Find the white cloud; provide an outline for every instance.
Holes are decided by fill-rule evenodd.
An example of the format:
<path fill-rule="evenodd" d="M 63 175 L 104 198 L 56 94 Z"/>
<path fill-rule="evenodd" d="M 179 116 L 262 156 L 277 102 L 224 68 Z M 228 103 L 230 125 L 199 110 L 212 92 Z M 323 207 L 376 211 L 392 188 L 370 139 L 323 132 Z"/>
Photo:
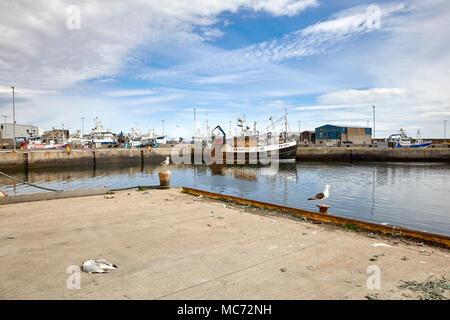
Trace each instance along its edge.
<path fill-rule="evenodd" d="M 266 1 L 251 1 L 249 6 L 256 11 L 266 11 L 276 16 L 286 15 L 289 16 L 296 16 L 299 12 L 304 10 L 309 7 L 314 7 L 318 5 L 318 3 L 316 0 L 294 1 L 290 0 L 272 1 L 264 0 Z"/>
<path fill-rule="evenodd" d="M 362 105 L 308 105 L 310 106 L 305 106 L 295 107 L 294 109 L 298 111 L 307 111 L 326 110 L 336 109 L 355 108 L 364 106 Z"/>
<path fill-rule="evenodd" d="M 228 83 L 236 83 L 239 79 L 243 78 L 239 75 L 233 74 L 229 75 L 225 75 L 206 77 L 200 78 L 194 81 L 197 83 L 202 84 L 209 84 Z"/>
<path fill-rule="evenodd" d="M 155 93 L 155 91 L 151 89 L 131 89 L 127 90 L 121 90 L 109 91 L 105 93 L 107 96 L 114 97 L 130 97 L 135 96 L 150 95 Z"/>
<path fill-rule="evenodd" d="M 22 97 L 30 97 L 34 95 L 51 94 L 53 94 L 57 92 L 54 90 L 49 90 L 29 89 L 19 87 L 15 87 L 14 92 L 18 95 Z M 11 86 L 6 86 L 0 85 L 0 95 L 3 96 L 7 96 L 11 95 L 12 97 L 12 90 Z M 14 86 L 14 84 L 11 85 Z"/>
<path fill-rule="evenodd" d="M 0 64 L 7 67 L 0 69 L 0 79 L 8 83 L 16 82 L 18 86 L 37 89 L 51 87 L 56 89 L 69 87 L 84 80 L 113 76 L 121 72 L 123 67 L 135 61 L 133 50 L 145 43 L 150 46 L 157 46 L 159 40 L 194 41 L 204 41 L 213 40 L 222 35 L 222 30 L 208 27 L 215 23 L 219 14 L 226 11 L 235 12 L 241 8 L 256 11 L 264 11 L 274 15 L 294 15 L 307 8 L 318 4 L 313 0 L 233 0 L 229 1 L 177 0 L 160 1 L 156 0 L 131 0 L 127 2 L 116 0 L 106 2 L 93 0 L 76 2 L 81 11 L 81 20 L 80 29 L 69 30 L 65 24 L 69 16 L 66 9 L 73 1 L 57 0 L 53 1 L 39 0 L 25 3 L 10 0 L 0 2 Z M 201 27 L 196 31 L 196 25 Z"/>
<path fill-rule="evenodd" d="M 343 104 L 351 105 L 372 104 L 376 103 L 402 99 L 408 98 L 411 93 L 407 90 L 402 88 L 372 88 L 374 89 L 360 90 L 351 89 L 349 90 L 344 90 L 332 92 L 322 95 L 317 98 L 317 101 L 322 104 Z"/>
<path fill-rule="evenodd" d="M 153 71 L 142 75 L 142 78 L 156 80 L 176 75 L 186 80 L 202 84 L 223 83 L 235 83 L 238 78 L 246 79 L 246 82 L 265 80 L 269 78 L 273 79 L 286 73 L 290 69 L 274 66 L 287 61 L 304 57 L 324 54 L 336 50 L 336 46 L 343 44 L 345 40 L 359 35 L 377 30 L 373 23 L 374 19 L 373 12 L 369 10 L 367 6 L 360 6 L 344 12 L 327 20 L 288 34 L 276 39 L 266 41 L 243 48 L 227 51 L 214 52 L 208 56 L 202 56 L 201 59 L 195 60 L 160 71 Z M 403 5 L 385 5 L 379 7 L 381 18 L 387 18 L 394 13 L 407 10 Z M 313 80 L 316 84 L 320 83 L 321 79 L 314 79 L 314 75 L 308 74 L 304 77 Z M 302 70 L 296 70 L 297 75 L 302 75 Z M 196 77 L 199 73 L 202 77 Z"/>
<path fill-rule="evenodd" d="M 328 50 L 349 38 L 380 29 L 382 26 L 382 19 L 389 17 L 393 13 L 406 10 L 404 5 L 398 5 L 372 6 L 361 6 L 342 12 L 337 16 L 326 21 L 320 22 L 287 35 L 281 38 L 251 46 L 244 50 L 243 54 L 247 57 L 259 57 L 269 61 L 279 62 L 283 60 L 297 58 L 325 53 Z"/>
<path fill-rule="evenodd" d="M 140 106 L 145 105 L 149 107 L 153 105 L 168 101 L 175 100 L 183 98 L 183 95 L 177 94 L 171 94 L 169 95 L 164 95 L 141 98 L 132 100 L 128 100 L 122 103 L 122 105 L 129 106 Z"/>

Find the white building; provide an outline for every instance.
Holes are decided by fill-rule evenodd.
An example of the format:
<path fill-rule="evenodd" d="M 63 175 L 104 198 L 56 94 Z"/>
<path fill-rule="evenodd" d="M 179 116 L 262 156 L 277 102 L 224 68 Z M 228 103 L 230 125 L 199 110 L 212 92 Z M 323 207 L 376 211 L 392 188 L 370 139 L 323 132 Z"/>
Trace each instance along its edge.
<path fill-rule="evenodd" d="M 40 136 L 40 131 L 38 127 L 37 126 L 29 125 L 25 125 L 17 124 L 16 122 L 15 129 L 15 134 L 16 138 L 24 138 L 28 140 L 28 139 L 38 137 Z M 2 123 L 4 124 L 0 124 L 0 139 L 12 139 L 14 138 L 13 129 L 13 124 L 11 123 Z"/>

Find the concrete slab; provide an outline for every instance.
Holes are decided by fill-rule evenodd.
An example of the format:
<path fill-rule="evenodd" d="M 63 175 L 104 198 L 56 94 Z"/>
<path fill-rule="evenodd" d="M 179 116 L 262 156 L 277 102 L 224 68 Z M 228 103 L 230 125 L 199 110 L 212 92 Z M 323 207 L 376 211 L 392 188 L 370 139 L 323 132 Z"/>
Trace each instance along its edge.
<path fill-rule="evenodd" d="M 95 196 L 4 205 L 0 207 L 0 299 L 365 299 L 366 294 L 377 293 L 381 299 L 416 299 L 418 294 L 396 288 L 400 280 L 426 280 L 430 275 L 450 277 L 449 250 L 400 241 L 394 238 L 383 238 L 328 225 L 318 224 L 271 214 L 262 210 L 233 205 L 219 201 L 196 197 L 181 193 L 179 189 L 141 191 L 127 190 L 117 192 L 110 198 Z M 84 260 L 104 258 L 120 267 L 108 274 L 93 274 L 81 273 L 81 289 L 68 289 L 66 283 L 70 275 L 66 269 L 72 265 L 80 266 Z M 369 289 L 366 285 L 368 277 L 367 268 L 373 264 L 380 268 L 380 289 Z M 378 254 L 376 261 L 369 260 Z"/>
<path fill-rule="evenodd" d="M 57 191 L 47 192 L 40 192 L 28 194 L 12 195 L 5 197 L 0 197 L 0 205 L 17 203 L 38 201 L 69 198 L 89 196 L 96 195 L 100 195 L 105 193 L 110 190 L 106 187 L 101 188 L 92 188 L 72 190 Z"/>

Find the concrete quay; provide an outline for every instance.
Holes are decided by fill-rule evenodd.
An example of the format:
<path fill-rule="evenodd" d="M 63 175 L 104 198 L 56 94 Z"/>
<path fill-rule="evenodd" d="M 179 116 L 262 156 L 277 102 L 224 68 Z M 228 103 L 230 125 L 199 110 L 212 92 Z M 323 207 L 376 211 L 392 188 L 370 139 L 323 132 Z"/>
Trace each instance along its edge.
<path fill-rule="evenodd" d="M 10 151 L 4 151 L 0 152 L 0 170 L 5 169 L 20 169 L 49 168 L 75 166 L 89 166 L 119 164 L 156 164 L 164 160 L 165 156 L 171 156 L 173 148 L 154 148 L 150 150 L 146 149 L 78 149 L 68 151 L 64 150 L 20 150 L 16 152 Z M 446 162 L 450 162 L 450 148 L 408 149 L 393 149 L 326 147 L 298 147 L 296 157 L 298 161 L 343 161 L 347 162 L 368 161 L 387 161 Z"/>
<path fill-rule="evenodd" d="M 368 299 L 418 299 L 422 293 L 398 288 L 402 280 L 423 282 L 432 276 L 450 278 L 450 250 L 395 238 L 355 231 L 326 224 L 318 224 L 254 208 L 182 193 L 179 188 L 141 192 L 134 190 L 119 191 L 105 197 L 101 195 L 1 205 L 0 213 L 0 299 Z M 68 287 L 66 282 L 75 274 L 66 272 L 70 266 L 79 266 L 87 259 L 105 258 L 119 267 L 108 274 L 94 274 L 80 273 L 80 288 Z M 366 285 L 373 284 L 374 269 L 379 271 L 379 289 Z M 449 290 L 445 294 L 449 299 Z"/>
<path fill-rule="evenodd" d="M 298 147 L 296 157 L 298 161 L 344 161 L 348 162 L 367 161 L 402 161 L 407 162 L 411 161 L 418 162 L 450 162 L 450 148 L 438 148 L 416 149 L 385 149 L 357 147 L 350 148 L 340 147 Z"/>
<path fill-rule="evenodd" d="M 154 148 L 150 150 L 142 148 L 143 149 L 76 149 L 68 151 L 64 150 L 20 150 L 15 152 L 11 151 L 6 151 L 0 152 L 0 169 L 27 169 L 51 167 L 59 167 L 79 165 L 92 166 L 107 164 L 117 164 L 121 163 L 138 164 L 158 163 L 164 160 L 165 157 L 171 155 L 172 148 Z"/>

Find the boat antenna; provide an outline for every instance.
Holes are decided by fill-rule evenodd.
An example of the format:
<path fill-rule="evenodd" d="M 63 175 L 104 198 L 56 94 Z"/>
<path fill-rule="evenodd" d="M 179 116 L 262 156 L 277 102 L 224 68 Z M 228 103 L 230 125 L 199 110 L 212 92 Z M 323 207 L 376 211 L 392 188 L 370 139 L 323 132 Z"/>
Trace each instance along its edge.
<path fill-rule="evenodd" d="M 195 139 L 196 131 L 196 109 L 194 106 L 194 131 L 193 135 Z"/>
<path fill-rule="evenodd" d="M 288 125 L 287 112 L 287 108 L 285 108 L 285 129 L 286 139 L 288 136 Z"/>
<path fill-rule="evenodd" d="M 206 111 L 206 136 L 208 137 L 210 136 L 209 131 L 208 117 L 208 113 Z"/>

